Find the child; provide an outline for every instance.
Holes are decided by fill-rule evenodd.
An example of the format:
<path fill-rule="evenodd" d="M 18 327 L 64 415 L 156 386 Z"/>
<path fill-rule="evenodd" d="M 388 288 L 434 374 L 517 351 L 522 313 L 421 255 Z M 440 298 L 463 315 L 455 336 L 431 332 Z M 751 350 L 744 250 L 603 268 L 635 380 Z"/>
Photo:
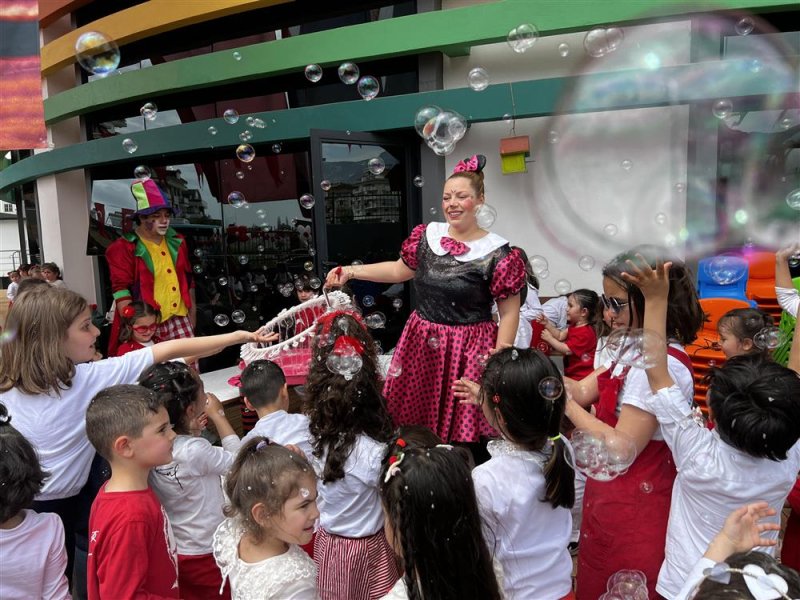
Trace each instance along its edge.
<path fill-rule="evenodd" d="M 520 292 L 520 299 L 521 303 L 517 333 L 513 345 L 518 348 L 527 348 L 531 346 L 533 336 L 532 321 L 538 321 L 539 316 L 544 313 L 538 296 L 539 282 L 531 267 L 528 257 L 524 250 L 520 247 L 512 246 L 512 250 L 517 250 L 525 266 L 526 284 Z M 492 314 L 497 315 L 498 311 L 497 304 L 493 303 Z"/>
<path fill-rule="evenodd" d="M 392 550 L 385 538 L 379 494 L 380 461 L 392 432 L 392 425 L 380 387 L 374 343 L 365 326 L 354 313 L 334 311 L 318 320 L 306 390 L 306 412 L 309 416 L 313 451 L 312 462 L 320 478 L 320 527 L 315 537 L 314 558 L 318 568 L 318 589 L 323 600 L 374 600 L 387 594 L 399 577 Z"/>
<path fill-rule="evenodd" d="M 718 321 L 717 328 L 720 338 L 720 346 L 727 359 L 738 356 L 749 354 L 761 354 L 770 357 L 770 348 L 760 348 L 754 344 L 754 338 L 762 329 L 773 326 L 773 320 L 770 315 L 758 309 L 746 308 L 729 310 Z"/>
<path fill-rule="evenodd" d="M 16 296 L 19 282 L 20 282 L 20 274 L 18 270 L 14 270 L 6 273 L 10 280 L 9 286 L 6 290 L 6 296 L 9 303 L 9 309 L 12 306 Z"/>
<path fill-rule="evenodd" d="M 298 547 L 311 541 L 315 522 L 318 517 L 316 480 L 312 468 L 303 457 L 262 437 L 255 437 L 243 445 L 225 482 L 225 488 L 231 504 L 225 510 L 229 518 L 219 525 L 213 539 L 213 553 L 224 579 L 229 578 L 233 596 L 238 600 L 281 600 L 288 599 L 307 600 L 316 599 L 316 568 L 312 560 Z"/>
<path fill-rule="evenodd" d="M 619 434 L 633 440 L 637 451 L 636 459 L 627 472 L 610 481 L 587 480 L 584 497 L 576 595 L 580 598 L 596 598 L 605 592 L 609 576 L 622 569 L 639 569 L 646 575 L 650 598 L 655 596 L 655 583 L 662 563 L 673 482 L 676 474 L 670 451 L 658 429 L 658 421 L 642 401 L 651 394 L 645 369 L 613 364 L 599 370 L 578 382 L 565 377 L 565 383 L 573 398 L 567 401 L 565 413 L 575 427 L 612 436 Z M 689 358 L 682 347 L 694 341 L 705 317 L 696 295 L 692 273 L 681 263 L 674 261 L 671 271 L 667 323 L 669 346 L 668 368 L 685 398 L 691 398 L 693 393 L 693 375 Z M 617 256 L 603 268 L 603 304 L 612 311 L 612 330 L 642 329 L 645 312 L 644 298 L 639 288 L 624 279 L 621 274 L 629 268 L 626 261 L 637 253 L 645 253 L 653 263 L 665 250 L 650 246 L 641 246 Z M 584 410 L 595 401 L 596 418 Z"/>
<path fill-rule="evenodd" d="M 574 473 L 568 462 L 566 444 L 559 431 L 566 398 L 562 386 L 557 397 L 549 398 L 541 396 L 540 383 L 546 378 L 562 381 L 557 367 L 538 350 L 511 348 L 495 353 L 488 361 L 479 392 L 465 381 L 461 384 L 462 398 L 468 388 L 475 394 L 489 424 L 502 434 L 503 439 L 489 442 L 488 450 L 493 458 L 474 469 L 473 476 L 487 539 L 503 569 L 503 590 L 506 598 L 572 598 L 572 561 L 568 550 L 572 529 L 571 507 L 574 501 Z"/>
<path fill-rule="evenodd" d="M 212 394 L 206 394 L 201 380 L 192 368 L 181 362 L 167 362 L 154 365 L 145 370 L 139 379 L 140 384 L 156 393 L 165 406 L 177 436 L 173 445 L 173 460 L 157 467 L 150 474 L 150 484 L 164 506 L 174 531 L 178 549 L 179 583 L 182 598 L 186 600 L 203 600 L 219 595 L 222 579 L 213 559 L 211 542 L 214 531 L 223 519 L 224 497 L 220 478 L 229 471 L 241 443 L 227 419 L 220 401 Z M 215 447 L 200 435 L 204 414 L 213 423 L 221 440 L 222 447 Z M 222 597 L 230 599 L 230 591 L 226 588 Z"/>
<path fill-rule="evenodd" d="M 2 560 L 0 583 L 0 598 L 43 598 L 59 600 L 71 599 L 65 574 L 67 556 L 64 546 L 64 528 L 57 515 L 49 513 L 40 514 L 28 508 L 48 475 L 41 468 L 35 451 L 29 442 L 10 424 L 11 420 L 4 405 L 0 404 L 0 497 L 0 556 Z"/>
<path fill-rule="evenodd" d="M 674 598 L 694 565 L 731 511 L 742 502 L 764 501 L 777 512 L 781 511 L 800 468 L 800 402 L 800 380 L 796 373 L 759 354 L 743 355 L 727 361 L 722 368 L 712 370 L 708 393 L 709 414 L 717 426 L 711 431 L 693 421 L 690 400 L 675 383 L 666 366 L 666 355 L 654 340 L 646 350 L 654 357 L 654 365 L 646 370 L 652 393 L 643 399 L 648 411 L 657 417 L 666 442 L 671 450 L 678 472 L 673 493 L 667 534 L 666 557 L 660 572 L 656 589 L 663 597 Z M 629 261 L 625 279 L 640 287 L 646 303 L 644 327 L 664 337 L 671 263 L 658 263 L 654 270 L 641 256 Z"/>
<path fill-rule="evenodd" d="M 569 325 L 566 329 L 558 330 L 546 318 L 542 317 L 542 322 L 546 328 L 542 334 L 542 340 L 549 344 L 553 349 L 564 355 L 564 375 L 579 381 L 594 371 L 594 354 L 597 343 L 597 330 L 600 319 L 599 310 L 600 303 L 598 296 L 594 291 L 586 289 L 580 289 L 571 293 L 567 298 L 567 321 Z"/>
<path fill-rule="evenodd" d="M 295 291 L 298 304 L 308 301 L 319 296 L 318 291 L 312 287 L 309 275 L 303 274 L 295 278 L 294 283 Z M 306 309 L 299 312 L 295 315 L 295 323 L 294 334 L 297 334 L 307 329 L 313 325 L 314 320 L 325 312 L 325 306 L 320 306 L 310 309 Z"/>
<path fill-rule="evenodd" d="M 122 308 L 120 321 L 121 325 L 119 337 L 120 343 L 116 352 L 116 356 L 121 356 L 135 350 L 150 346 L 159 341 L 154 338 L 160 320 L 158 311 L 148 304 L 140 301 L 135 301 Z"/>
<path fill-rule="evenodd" d="M 405 600 L 409 598 L 428 598 L 442 600 L 498 600 L 502 597 L 489 550 L 483 535 L 475 491 L 463 451 L 449 446 L 439 446 L 428 449 L 409 447 L 403 438 L 397 438 L 384 464 L 380 490 L 386 526 L 386 535 L 404 565 L 405 572 L 384 600 Z"/>
<path fill-rule="evenodd" d="M 89 523 L 90 538 L 87 577 L 88 599 L 93 600 L 142 597 L 155 598 L 179 598 L 178 566 L 175 542 L 167 515 L 148 482 L 150 469 L 171 461 L 173 442 L 175 438 L 167 412 L 156 393 L 138 385 L 116 385 L 99 392 L 92 400 L 86 412 L 86 432 L 93 446 L 111 465 L 111 478 L 101 488 L 93 502 Z"/>
<path fill-rule="evenodd" d="M 254 427 L 243 439 L 243 443 L 256 436 L 262 436 L 284 445 L 292 444 L 298 446 L 309 459 L 313 451 L 309 438 L 309 419 L 304 414 L 288 414 L 289 398 L 284 374 L 279 365 L 267 360 L 257 360 L 250 363 L 242 372 L 240 380 L 242 394 L 247 408 L 256 412 L 259 418 Z"/>
<path fill-rule="evenodd" d="M 58 513 L 64 523 L 70 575 L 77 533 L 81 549 L 86 550 L 86 524 L 94 489 L 80 495 L 87 481 L 95 453 L 86 436 L 85 412 L 91 398 L 105 387 L 125 383 L 135 383 L 141 372 L 151 364 L 190 355 L 212 354 L 229 345 L 255 341 L 271 341 L 276 337 L 241 331 L 215 336 L 168 341 L 115 358 L 91 362 L 95 353 L 95 342 L 100 332 L 92 323 L 91 309 L 83 296 L 66 289 L 38 285 L 19 295 L 7 321 L 8 328 L 17 331 L 16 337 L 5 342 L 0 357 L 0 401 L 5 403 L 18 429 L 37 449 L 43 468 L 52 474 L 36 497 L 34 510 Z"/>
<path fill-rule="evenodd" d="M 44 280 L 53 287 L 66 287 L 64 282 L 61 278 L 61 272 L 59 267 L 53 262 L 42 263 L 41 269 L 41 273 Z"/>

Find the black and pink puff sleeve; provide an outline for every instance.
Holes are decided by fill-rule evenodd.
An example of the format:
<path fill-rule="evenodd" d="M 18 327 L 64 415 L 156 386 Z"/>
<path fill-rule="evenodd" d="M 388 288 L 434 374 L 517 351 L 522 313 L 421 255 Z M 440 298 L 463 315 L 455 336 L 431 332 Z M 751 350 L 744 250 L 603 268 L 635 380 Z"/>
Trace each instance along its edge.
<path fill-rule="evenodd" d="M 402 244 L 400 254 L 402 260 L 411 270 L 416 270 L 418 266 L 418 250 L 420 242 L 425 237 L 426 224 L 420 224 L 415 227 L 409 236 Z"/>
<path fill-rule="evenodd" d="M 513 249 L 503 258 L 498 262 L 493 274 L 490 289 L 492 295 L 495 300 L 502 300 L 519 293 L 526 283 L 526 273 L 525 266 L 518 249 Z"/>

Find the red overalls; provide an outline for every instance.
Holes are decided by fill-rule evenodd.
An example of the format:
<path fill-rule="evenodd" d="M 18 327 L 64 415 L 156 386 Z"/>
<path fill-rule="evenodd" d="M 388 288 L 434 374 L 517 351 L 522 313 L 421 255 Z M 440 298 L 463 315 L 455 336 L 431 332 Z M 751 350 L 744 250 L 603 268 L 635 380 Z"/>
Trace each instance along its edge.
<path fill-rule="evenodd" d="M 665 543 L 672 488 L 676 473 L 671 453 L 665 442 L 651 440 L 626 473 L 613 480 L 605 482 L 587 479 L 585 491 L 578 563 L 576 596 L 578 600 L 595 600 L 606 591 L 608 578 L 620 569 L 635 569 L 644 572 L 647 578 L 649 597 L 656 598 L 655 586 L 665 552 Z M 613 366 L 598 377 L 599 400 L 596 406 L 596 417 L 613 428 L 617 422 L 616 410 L 619 393 L 629 370 L 625 368 L 619 377 L 611 377 Z M 677 359 L 691 372 L 692 368 L 689 357 L 682 351 L 668 346 L 668 354 Z"/>

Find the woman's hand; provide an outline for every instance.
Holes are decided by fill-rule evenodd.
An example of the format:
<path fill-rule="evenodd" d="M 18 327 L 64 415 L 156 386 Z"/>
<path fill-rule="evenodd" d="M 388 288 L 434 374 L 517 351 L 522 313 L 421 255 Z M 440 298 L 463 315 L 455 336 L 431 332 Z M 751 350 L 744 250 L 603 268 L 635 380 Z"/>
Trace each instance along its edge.
<path fill-rule="evenodd" d="M 788 262 L 791 257 L 796 255 L 800 255 L 800 243 L 794 243 L 781 249 L 776 252 L 776 265 L 781 265 Z"/>
<path fill-rule="evenodd" d="M 628 270 L 622 273 L 622 278 L 638 287 L 645 298 L 655 299 L 660 298 L 667 299 L 669 291 L 669 271 L 672 264 L 671 262 L 664 263 L 660 261 L 657 262 L 655 269 L 651 268 L 649 264 L 641 254 L 637 254 L 635 260 L 631 259 L 626 261 Z"/>
<path fill-rule="evenodd" d="M 452 387 L 454 395 L 459 401 L 462 404 L 480 405 L 480 391 L 481 389 L 479 384 L 467 378 L 461 378 L 453 383 Z"/>
<path fill-rule="evenodd" d="M 330 270 L 326 278 L 325 287 L 328 288 L 336 288 L 341 287 L 349 281 L 352 277 L 352 269 L 345 268 L 340 266 Z"/>

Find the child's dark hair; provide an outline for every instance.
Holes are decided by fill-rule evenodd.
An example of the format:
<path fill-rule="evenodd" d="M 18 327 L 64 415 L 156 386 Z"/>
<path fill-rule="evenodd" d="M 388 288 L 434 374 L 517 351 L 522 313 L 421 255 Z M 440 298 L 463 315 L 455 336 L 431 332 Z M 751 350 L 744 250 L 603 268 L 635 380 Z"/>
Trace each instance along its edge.
<path fill-rule="evenodd" d="M 396 437 L 405 440 L 408 448 L 431 448 L 445 443 L 440 437 L 429 428 L 419 425 L 404 425 L 397 428 L 396 432 Z"/>
<path fill-rule="evenodd" d="M 254 408 L 263 408 L 277 401 L 280 397 L 280 393 L 286 382 L 285 376 L 280 366 L 270 360 L 255 360 L 244 369 L 240 377 L 241 389 L 241 394 L 251 403 Z"/>
<path fill-rule="evenodd" d="M 414 448 L 392 444 L 384 464 L 380 484 L 382 504 L 392 530 L 395 546 L 401 548 L 405 569 L 404 580 L 411 600 L 427 598 L 469 600 L 491 600 L 500 598 L 500 590 L 492 566 L 492 558 L 485 540 L 471 473 L 462 453 L 450 447 Z"/>
<path fill-rule="evenodd" d="M 393 427 L 381 389 L 381 381 L 378 375 L 375 344 L 367 329 L 356 314 L 337 310 L 318 319 L 306 387 L 305 402 L 305 412 L 309 418 L 315 456 L 319 458 L 327 453 L 322 479 L 325 483 L 344 478 L 344 466 L 358 435 L 363 434 L 379 442 L 386 442 L 391 438 Z M 326 362 L 333 349 L 345 342 L 350 348 L 355 346 L 362 362 L 361 368 L 349 378 L 329 371 Z"/>
<path fill-rule="evenodd" d="M 630 328 L 641 328 L 644 321 L 644 296 L 639 288 L 623 279 L 621 274 L 629 269 L 628 260 L 636 260 L 636 255 L 641 254 L 652 268 L 655 268 L 657 260 L 673 262 L 669 272 L 669 289 L 666 330 L 668 337 L 676 339 L 681 345 L 687 345 L 694 341 L 705 320 L 705 316 L 698 299 L 691 272 L 684 263 L 669 255 L 666 249 L 650 245 L 640 245 L 616 256 L 603 268 L 602 275 L 610 279 L 627 291 L 629 306 L 631 313 Z"/>
<path fill-rule="evenodd" d="M 30 442 L 17 430 L 11 424 L 11 418 L 5 405 L 0 404 L 0 472 L 0 525 L 16 515 L 22 510 L 29 507 L 41 489 L 45 480 L 50 474 L 42 470 L 37 454 Z"/>
<path fill-rule="evenodd" d="M 753 565 L 762 569 L 766 575 L 777 575 L 787 583 L 788 587 L 787 593 L 780 596 L 770 596 L 777 598 L 800 598 L 800 576 L 797 571 L 779 563 L 775 558 L 763 552 L 755 551 L 736 553 L 726 558 L 725 562 L 731 570 L 729 571 L 730 577 L 727 583 L 710 578 L 705 578 L 698 587 L 695 595 L 691 596 L 695 600 L 731 600 L 735 599 L 750 600 L 755 598 L 747 585 L 746 578 L 751 577 L 740 572 L 746 565 Z"/>
<path fill-rule="evenodd" d="M 719 320 L 717 324 L 717 329 L 726 328 L 730 334 L 740 341 L 749 340 L 753 341 L 755 337 L 762 329 L 773 326 L 774 322 L 772 316 L 765 312 L 754 308 L 742 308 L 738 309 L 733 309 L 724 314 Z M 760 353 L 769 356 L 771 351 L 766 347 L 760 348 L 754 344 L 751 353 Z"/>
<path fill-rule="evenodd" d="M 90 403 L 86 413 L 86 430 L 88 439 L 97 452 L 105 459 L 111 461 L 113 456 L 113 444 L 120 436 L 140 437 L 151 415 L 157 414 L 164 404 L 155 392 L 139 385 L 124 384 L 109 387 L 97 393 Z"/>
<path fill-rule="evenodd" d="M 156 319 L 156 323 L 160 322 L 160 312 L 147 303 L 140 301 L 134 301 L 127 305 L 121 310 L 131 316 L 124 316 L 121 312 L 120 317 L 120 325 L 119 342 L 126 342 L 133 337 L 133 324 L 140 318 L 153 315 Z"/>
<path fill-rule="evenodd" d="M 596 335 L 600 337 L 607 334 L 606 326 L 603 320 L 602 307 L 599 296 L 595 291 L 585 288 L 581 288 L 570 293 L 574 298 L 579 307 L 587 310 L 587 324 L 591 326 L 595 331 Z"/>
<path fill-rule="evenodd" d="M 532 287 L 538 291 L 539 287 L 539 281 L 532 268 L 527 254 L 523 248 L 516 246 L 511 246 L 511 250 L 517 250 L 525 266 L 526 280 L 526 286 L 523 287 L 520 293 L 520 303 L 524 304 L 526 300 L 528 291 L 527 288 Z"/>
<path fill-rule="evenodd" d="M 565 442 L 560 436 L 560 426 L 564 412 L 566 399 L 561 375 L 557 367 L 540 350 L 507 348 L 493 355 L 487 363 L 482 380 L 481 401 L 486 402 L 506 421 L 502 431 L 512 442 L 530 451 L 544 451 L 552 443 L 552 452 L 544 468 L 545 484 L 545 501 L 556 507 L 572 508 L 574 501 L 574 472 L 568 461 Z M 552 399 L 542 396 L 540 385 L 544 378 L 552 378 L 561 386 L 559 395 Z"/>
<path fill-rule="evenodd" d="M 225 480 L 225 491 L 230 503 L 224 509 L 225 516 L 238 518 L 257 544 L 263 539 L 263 528 L 253 515 L 253 507 L 258 503 L 264 504 L 266 515 L 281 514 L 285 502 L 299 490 L 302 477 L 307 476 L 315 480 L 315 473 L 306 459 L 285 447 L 271 442 L 268 438 L 257 436 L 245 443 L 241 448 Z"/>
<path fill-rule="evenodd" d="M 800 375 L 760 354 L 747 354 L 728 359 L 722 367 L 712 369 L 709 386 L 708 403 L 720 437 L 735 448 L 752 456 L 778 461 L 786 459 L 787 453 L 800 437 L 800 401 Z"/>
<path fill-rule="evenodd" d="M 202 382 L 193 369 L 184 363 L 176 361 L 159 363 L 150 366 L 141 374 L 138 381 L 140 385 L 156 393 L 160 401 L 167 410 L 170 420 L 176 433 L 188 435 L 190 431 L 186 413 L 187 408 L 197 401 Z"/>

